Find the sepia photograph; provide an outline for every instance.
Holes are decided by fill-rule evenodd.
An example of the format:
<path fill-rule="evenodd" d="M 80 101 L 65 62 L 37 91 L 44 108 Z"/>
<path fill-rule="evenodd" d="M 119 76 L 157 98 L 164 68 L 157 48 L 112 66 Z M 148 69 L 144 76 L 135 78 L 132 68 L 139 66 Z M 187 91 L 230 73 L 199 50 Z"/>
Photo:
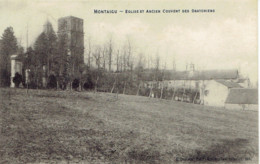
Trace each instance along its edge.
<path fill-rule="evenodd" d="M 255 164 L 259 163 L 258 98 L 258 0 L 143 0 L 139 1 L 121 0 L 64 0 L 0 0 L 0 164 L 21 164 L 25 163 L 36 164 L 119 164 L 123 163 L 138 164 Z"/>

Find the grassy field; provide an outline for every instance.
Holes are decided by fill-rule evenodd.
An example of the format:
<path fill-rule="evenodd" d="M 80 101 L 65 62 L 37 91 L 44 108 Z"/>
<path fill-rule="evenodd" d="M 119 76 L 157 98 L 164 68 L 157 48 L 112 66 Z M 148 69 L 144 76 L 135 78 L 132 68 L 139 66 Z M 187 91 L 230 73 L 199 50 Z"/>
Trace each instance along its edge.
<path fill-rule="evenodd" d="M 101 93 L 58 91 L 30 90 L 28 95 L 24 89 L 12 89 L 6 88 L 0 90 L 0 163 L 122 163 L 226 163 L 257 163 L 258 159 L 258 113 L 251 111 L 235 111 L 208 107 L 172 101 L 155 99 L 139 96 L 119 95 L 118 100 L 113 93 Z"/>

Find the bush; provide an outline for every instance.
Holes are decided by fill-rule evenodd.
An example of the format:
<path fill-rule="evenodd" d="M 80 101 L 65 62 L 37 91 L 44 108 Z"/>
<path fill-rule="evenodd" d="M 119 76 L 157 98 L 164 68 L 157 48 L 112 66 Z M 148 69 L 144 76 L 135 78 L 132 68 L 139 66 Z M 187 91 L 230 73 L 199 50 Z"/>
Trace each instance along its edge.
<path fill-rule="evenodd" d="M 48 81 L 48 86 L 47 84 L 48 88 L 56 88 L 57 86 L 57 80 L 55 76 L 54 75 L 50 75 Z"/>
<path fill-rule="evenodd" d="M 72 83 L 72 87 L 73 89 L 77 89 L 79 87 L 79 83 L 80 83 L 79 79 L 74 79 Z"/>
<path fill-rule="evenodd" d="M 15 72 L 15 77 L 13 79 L 14 84 L 15 82 L 15 87 L 19 87 L 19 86 L 22 81 L 22 75 L 21 75 L 17 72 L 16 74 Z"/>
<path fill-rule="evenodd" d="M 92 78 L 88 78 L 86 82 L 85 82 L 83 86 L 85 90 L 89 89 L 93 89 L 94 88 L 94 84 L 91 79 Z"/>

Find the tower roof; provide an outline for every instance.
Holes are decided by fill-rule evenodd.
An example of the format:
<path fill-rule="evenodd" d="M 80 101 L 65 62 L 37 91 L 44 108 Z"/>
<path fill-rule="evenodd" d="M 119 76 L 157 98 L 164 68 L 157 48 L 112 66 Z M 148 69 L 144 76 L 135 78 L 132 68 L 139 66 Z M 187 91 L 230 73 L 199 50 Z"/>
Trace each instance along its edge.
<path fill-rule="evenodd" d="M 44 25 L 44 30 L 43 30 L 45 34 L 49 33 L 49 32 L 53 31 L 53 29 L 52 25 L 48 19 L 47 20 Z"/>
<path fill-rule="evenodd" d="M 73 16 L 65 16 L 67 17 L 62 17 L 57 20 L 68 19 L 79 19 L 83 21 L 83 20 L 84 19 Z"/>

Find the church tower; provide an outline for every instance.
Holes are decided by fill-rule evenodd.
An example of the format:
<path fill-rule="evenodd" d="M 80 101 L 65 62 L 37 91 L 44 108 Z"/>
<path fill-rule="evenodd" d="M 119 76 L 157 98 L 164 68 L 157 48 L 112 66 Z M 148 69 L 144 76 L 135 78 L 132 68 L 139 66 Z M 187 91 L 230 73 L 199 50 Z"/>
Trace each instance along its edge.
<path fill-rule="evenodd" d="M 69 49 L 70 61 L 71 69 L 71 73 L 73 73 L 73 75 L 78 74 L 80 69 L 80 65 L 84 63 L 84 38 L 83 23 L 83 19 L 72 16 L 67 16 L 69 17 L 63 17 L 58 20 L 58 35 L 63 34 L 65 34 L 67 37 L 67 44 Z"/>

